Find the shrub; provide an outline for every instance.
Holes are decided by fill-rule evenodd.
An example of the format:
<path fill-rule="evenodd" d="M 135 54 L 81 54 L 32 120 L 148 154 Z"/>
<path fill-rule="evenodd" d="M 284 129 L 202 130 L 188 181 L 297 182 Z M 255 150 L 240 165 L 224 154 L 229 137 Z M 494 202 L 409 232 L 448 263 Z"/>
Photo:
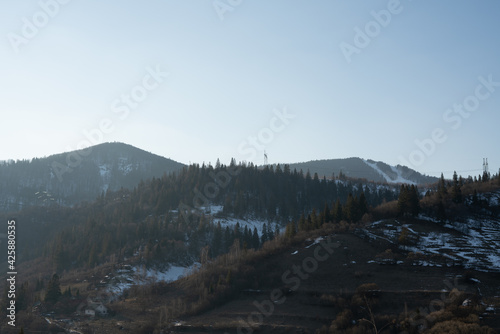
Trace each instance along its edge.
<path fill-rule="evenodd" d="M 352 325 L 353 315 L 351 311 L 352 310 L 346 309 L 339 313 L 336 318 L 332 323 L 330 328 L 334 330 L 344 330 L 351 326 Z"/>
<path fill-rule="evenodd" d="M 481 327 L 477 324 L 466 324 L 460 321 L 456 320 L 449 320 L 442 322 L 438 323 L 430 329 L 429 334 L 495 334 L 494 330 L 490 328 L 485 326 Z"/>

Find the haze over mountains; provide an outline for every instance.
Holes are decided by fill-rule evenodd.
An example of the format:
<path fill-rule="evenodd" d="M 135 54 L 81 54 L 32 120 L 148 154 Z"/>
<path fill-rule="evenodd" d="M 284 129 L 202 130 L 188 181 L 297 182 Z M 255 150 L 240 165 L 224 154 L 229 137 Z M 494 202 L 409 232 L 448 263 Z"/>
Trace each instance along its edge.
<path fill-rule="evenodd" d="M 416 171 L 405 166 L 391 166 L 383 162 L 351 157 L 353 158 L 339 159 L 318 160 L 300 163 L 294 163 L 290 164 L 290 168 L 305 171 L 309 170 L 311 174 L 317 173 L 320 178 L 324 177 L 331 178 L 334 172 L 336 177 L 341 173 L 350 178 L 354 178 L 365 179 L 369 181 L 385 183 L 427 184 L 436 182 L 439 178 L 423 175 Z"/>
<path fill-rule="evenodd" d="M 85 150 L 75 151 L 24 161 L 11 162 L 0 165 L 0 211 L 14 211 L 30 205 L 47 205 L 54 203 L 65 206 L 70 206 L 83 201 L 92 201 L 103 192 L 117 190 L 121 188 L 132 188 L 138 185 L 140 181 L 160 176 L 183 169 L 184 165 L 169 159 L 153 154 L 123 143 L 104 143 Z"/>
<path fill-rule="evenodd" d="M 56 204 L 64 206 L 71 206 L 84 201 L 91 201 L 104 192 L 117 190 L 123 187 L 130 189 L 138 185 L 140 181 L 182 170 L 186 165 L 145 151 L 123 143 L 104 143 L 85 150 L 75 151 L 53 155 L 48 157 L 12 162 L 0 163 L 0 211 L 16 211 L 31 205 L 47 205 Z M 373 182 L 425 184 L 436 182 L 437 178 L 426 176 L 404 166 L 390 166 L 385 163 L 357 158 L 322 160 L 290 164 L 290 170 L 302 170 L 305 175 L 308 171 L 313 177 L 316 172 L 320 178 L 343 175 L 350 178 L 358 178 Z"/>
<path fill-rule="evenodd" d="M 353 320 L 365 317 L 369 305 L 376 305 L 377 323 L 393 332 L 408 328 L 417 330 L 408 311 L 427 305 L 442 292 L 442 280 L 447 277 L 468 277 L 469 283 L 457 303 L 472 299 L 476 305 L 453 317 L 461 327 L 462 314 L 472 314 L 475 325 L 500 326 L 497 319 L 498 301 L 475 294 L 480 289 L 487 296 L 497 296 L 500 255 L 498 251 L 500 183 L 499 175 L 485 174 L 482 179 L 441 180 L 430 187 L 398 186 L 397 182 L 416 183 L 427 178 L 403 166 L 394 167 L 378 162 L 356 158 L 319 161 L 293 165 L 259 166 L 243 163 L 186 166 L 122 143 L 107 143 L 82 151 L 75 151 L 43 158 L 0 165 L 1 181 L 19 194 L 3 202 L 22 209 L 15 214 L 0 211 L 3 221 L 16 218 L 16 259 L 19 272 L 20 297 L 16 300 L 18 321 L 28 330 L 41 332 L 120 333 L 125 329 L 132 333 L 151 334 L 176 328 L 176 332 L 222 333 L 238 331 L 240 316 L 254 312 L 248 308 L 255 300 L 266 301 L 273 289 L 286 294 L 286 303 L 274 305 L 276 313 L 269 312 L 262 333 L 313 332 L 323 326 L 335 326 L 340 313 L 351 312 Z M 97 302 L 108 311 L 93 315 L 82 314 L 83 308 Z M 377 292 L 376 300 L 360 299 L 360 294 L 366 287 Z M 363 334 L 371 330 L 360 322 L 346 321 L 348 325 Z M 69 207 L 71 202 L 87 196 L 91 201 Z M 309 276 L 292 276 L 290 268 L 303 270 Z M 9 261 L 0 262 L 0 272 L 8 272 Z M 382 180 L 385 184 L 367 182 L 370 178 Z M 216 330 L 210 325 L 215 317 L 219 325 Z M 1 333 L 7 332 L 5 324 L 0 324 Z"/>

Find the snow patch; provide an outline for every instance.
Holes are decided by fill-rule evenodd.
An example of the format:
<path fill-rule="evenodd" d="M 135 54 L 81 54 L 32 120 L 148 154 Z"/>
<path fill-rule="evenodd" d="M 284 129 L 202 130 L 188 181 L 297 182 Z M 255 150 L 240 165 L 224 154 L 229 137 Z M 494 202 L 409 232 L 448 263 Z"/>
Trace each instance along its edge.
<path fill-rule="evenodd" d="M 364 161 L 368 166 L 372 168 L 378 173 L 385 179 L 387 183 L 400 183 L 411 184 L 416 185 L 416 183 L 403 177 L 400 170 L 394 166 L 390 166 L 391 170 L 398 176 L 394 179 L 393 179 L 379 168 L 375 162 L 373 163 L 368 161 L 364 159 L 362 159 L 363 163 Z"/>
<path fill-rule="evenodd" d="M 323 237 L 319 237 L 317 238 L 316 238 L 314 242 L 311 244 L 305 247 L 307 249 L 313 246 L 314 245 L 321 243 L 319 242 L 325 239 Z"/>

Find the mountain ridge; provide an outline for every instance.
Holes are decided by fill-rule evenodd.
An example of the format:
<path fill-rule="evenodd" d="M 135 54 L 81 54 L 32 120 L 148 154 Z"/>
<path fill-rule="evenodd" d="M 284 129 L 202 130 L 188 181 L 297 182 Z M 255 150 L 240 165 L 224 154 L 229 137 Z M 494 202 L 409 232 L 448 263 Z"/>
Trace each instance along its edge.
<path fill-rule="evenodd" d="M 348 158 L 314 160 L 304 162 L 287 164 L 293 169 L 308 171 L 313 176 L 316 172 L 320 178 L 324 177 L 328 178 L 340 176 L 340 172 L 348 178 L 363 179 L 374 182 L 389 183 L 397 184 L 398 183 L 406 183 L 419 185 L 430 184 L 437 182 L 438 178 L 422 174 L 406 166 L 399 165 L 393 166 L 383 162 L 369 159 L 365 159 L 357 157 L 352 157 Z"/>
<path fill-rule="evenodd" d="M 52 203 L 65 206 L 71 206 L 81 202 L 93 200 L 102 193 L 111 190 L 118 190 L 123 187 L 131 189 L 144 180 L 181 170 L 185 165 L 140 149 L 128 144 L 114 142 L 100 144 L 86 149 L 55 154 L 42 158 L 36 158 L 0 164 L 0 211 L 16 211 L 30 205 L 48 205 Z"/>
<path fill-rule="evenodd" d="M 55 154 L 47 157 L 5 162 L 0 163 L 0 211 L 16 211 L 30 205 L 48 205 L 52 203 L 64 206 L 71 206 L 81 202 L 93 200 L 102 193 L 125 188 L 131 189 L 137 186 L 141 181 L 178 171 L 187 166 L 183 164 L 122 142 L 107 142 L 84 149 Z M 316 172 L 320 178 L 343 177 L 354 179 L 363 179 L 367 181 L 392 184 L 405 183 L 420 185 L 435 183 L 437 178 L 424 175 L 405 166 L 391 166 L 383 162 L 353 157 L 344 159 L 327 159 L 287 164 L 292 169 L 307 171 L 313 176 Z"/>

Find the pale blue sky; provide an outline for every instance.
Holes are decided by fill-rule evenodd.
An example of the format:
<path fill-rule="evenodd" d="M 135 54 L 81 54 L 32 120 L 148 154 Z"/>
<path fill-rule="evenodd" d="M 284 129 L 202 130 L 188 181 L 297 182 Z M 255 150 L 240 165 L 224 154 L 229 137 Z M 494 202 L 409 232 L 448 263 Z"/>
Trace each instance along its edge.
<path fill-rule="evenodd" d="M 0 109 L 2 129 L 0 133 L 0 159 L 21 159 L 45 156 L 74 149 L 86 141 L 85 131 L 94 131 L 104 119 L 111 121 L 108 131 L 95 140 L 124 142 L 184 163 L 236 159 L 263 163 L 263 147 L 267 151 L 270 163 L 359 156 L 395 165 L 404 163 L 424 173 L 438 176 L 442 170 L 449 177 L 454 169 L 464 175 L 480 173 L 483 157 L 489 157 L 490 171 L 497 172 L 500 165 L 499 149 L 500 85 L 484 87 L 478 77 L 500 83 L 500 45 L 498 41 L 500 5 L 499 1 L 399 1 L 345 1 L 183 0 L 143 1 L 51 0 L 31 1 L 3 0 L 0 15 Z M 367 46 L 360 44 L 348 63 L 340 45 L 355 46 L 356 27 L 372 36 Z M 148 93 L 135 108 L 126 107 L 121 97 L 133 93 Z M 445 110 L 465 101 L 472 103 L 469 118 Z M 436 128 L 443 129 L 438 143 L 428 141 L 423 153 L 414 140 L 428 140 Z M 157 83 L 147 76 L 156 68 L 169 74 Z M 276 109 L 295 115 L 284 122 L 276 118 Z M 218 14 L 213 4 L 231 6 L 233 10 Z M 383 25 L 376 22 L 372 12 L 380 13 Z M 38 24 L 37 33 L 29 30 L 30 24 Z M 473 97 L 479 85 L 480 100 Z M 145 77 L 150 90 L 142 88 Z"/>

